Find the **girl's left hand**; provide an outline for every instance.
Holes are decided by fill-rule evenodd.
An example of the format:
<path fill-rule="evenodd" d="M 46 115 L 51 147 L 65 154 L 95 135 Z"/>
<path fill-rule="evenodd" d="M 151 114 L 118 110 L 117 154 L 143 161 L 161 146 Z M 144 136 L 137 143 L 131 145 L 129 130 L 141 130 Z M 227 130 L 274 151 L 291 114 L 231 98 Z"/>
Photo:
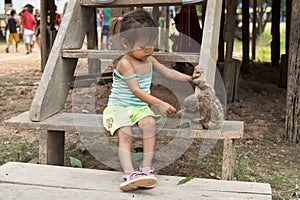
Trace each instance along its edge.
<path fill-rule="evenodd" d="M 198 66 L 197 65 L 194 69 L 194 71 L 192 75 L 192 79 L 195 79 L 201 76 L 201 75 L 204 71 L 204 69 L 202 67 Z"/>

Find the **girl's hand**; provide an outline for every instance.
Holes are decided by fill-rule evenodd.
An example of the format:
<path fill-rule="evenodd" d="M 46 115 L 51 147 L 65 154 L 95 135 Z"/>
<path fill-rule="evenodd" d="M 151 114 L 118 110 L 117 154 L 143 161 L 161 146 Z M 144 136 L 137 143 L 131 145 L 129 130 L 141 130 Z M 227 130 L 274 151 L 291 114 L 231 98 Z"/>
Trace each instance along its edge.
<path fill-rule="evenodd" d="M 204 69 L 202 67 L 198 66 L 197 65 L 194 69 L 194 71 L 192 75 L 192 80 L 193 80 L 201 76 L 201 75 L 204 71 Z"/>
<path fill-rule="evenodd" d="M 166 102 L 163 102 L 158 106 L 160 111 L 162 114 L 162 115 L 167 116 L 169 114 L 175 113 L 176 111 L 176 110 L 173 106 Z"/>

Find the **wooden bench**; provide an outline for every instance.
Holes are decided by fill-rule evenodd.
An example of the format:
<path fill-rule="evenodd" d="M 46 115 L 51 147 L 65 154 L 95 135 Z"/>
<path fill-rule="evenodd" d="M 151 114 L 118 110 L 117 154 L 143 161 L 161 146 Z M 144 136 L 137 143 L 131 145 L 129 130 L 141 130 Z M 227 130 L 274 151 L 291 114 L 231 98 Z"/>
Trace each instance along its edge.
<path fill-rule="evenodd" d="M 19 129 L 37 129 L 42 131 L 39 140 L 39 163 L 43 164 L 62 165 L 64 164 L 64 154 L 65 132 L 70 131 L 84 132 L 88 133 L 95 132 L 106 132 L 102 125 L 102 115 L 75 113 L 59 113 L 40 122 L 32 122 L 29 118 L 29 112 L 25 112 L 4 122 Z M 225 121 L 222 129 L 206 131 L 208 130 L 199 130 L 188 128 L 184 129 L 180 128 L 180 134 L 184 137 L 214 139 L 224 139 L 222 169 L 222 179 L 227 180 L 232 180 L 234 176 L 235 150 L 235 143 L 237 139 L 241 139 L 243 137 L 244 123 L 240 121 Z M 168 118 L 164 124 L 158 125 L 159 133 L 160 135 L 173 136 L 178 133 L 179 129 L 175 127 L 181 124 L 184 120 L 177 118 Z"/>
<path fill-rule="evenodd" d="M 75 200 L 113 199 L 124 200 L 134 199 L 139 200 L 166 200 L 170 199 L 177 200 L 181 199 L 198 200 L 205 199 L 221 200 L 225 199 L 238 200 L 252 199 L 257 200 L 272 200 L 272 194 L 270 184 L 250 182 L 228 181 L 209 179 L 202 179 L 196 178 L 182 185 L 176 185 L 184 177 L 158 175 L 158 185 L 154 189 L 148 190 L 138 190 L 130 192 L 122 192 L 118 187 L 121 182 L 121 172 L 106 171 L 91 169 L 83 169 L 57 166 L 43 165 L 38 164 L 10 162 L 0 167 L 0 199 L 15 199 L 30 200 L 35 199 L 52 200 L 54 199 Z"/>

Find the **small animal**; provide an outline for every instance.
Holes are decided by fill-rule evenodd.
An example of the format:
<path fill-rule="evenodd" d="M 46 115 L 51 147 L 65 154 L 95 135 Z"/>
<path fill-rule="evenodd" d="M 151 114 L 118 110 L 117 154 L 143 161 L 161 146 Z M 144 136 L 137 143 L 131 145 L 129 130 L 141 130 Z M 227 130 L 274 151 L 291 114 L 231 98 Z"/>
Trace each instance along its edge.
<path fill-rule="evenodd" d="M 221 103 L 215 93 L 214 89 L 210 85 L 206 83 L 205 79 L 201 77 L 193 80 L 194 86 L 200 88 L 195 93 L 189 96 L 184 100 L 183 105 L 183 109 L 181 112 L 182 117 L 190 119 L 195 124 L 197 129 L 206 129 L 210 128 L 214 129 L 220 127 L 224 120 L 224 111 Z"/>

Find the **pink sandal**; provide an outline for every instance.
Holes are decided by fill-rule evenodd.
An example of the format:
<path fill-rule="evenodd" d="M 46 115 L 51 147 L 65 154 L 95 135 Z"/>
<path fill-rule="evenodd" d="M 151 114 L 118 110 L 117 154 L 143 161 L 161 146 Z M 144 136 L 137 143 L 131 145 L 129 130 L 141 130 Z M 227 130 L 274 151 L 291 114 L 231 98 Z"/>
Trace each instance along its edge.
<path fill-rule="evenodd" d="M 145 175 L 149 177 L 155 178 L 157 180 L 156 178 L 153 173 L 154 172 L 154 168 L 148 167 L 144 167 L 140 166 L 139 171 Z M 142 186 L 142 187 L 147 188 L 153 188 L 157 185 L 157 181 L 155 183 Z"/>
<path fill-rule="evenodd" d="M 152 188 L 156 186 L 157 180 L 154 176 L 147 176 L 141 172 L 139 170 L 128 175 L 123 175 L 124 182 L 120 184 L 120 189 L 123 191 L 130 191 L 135 190 L 139 188 Z"/>

